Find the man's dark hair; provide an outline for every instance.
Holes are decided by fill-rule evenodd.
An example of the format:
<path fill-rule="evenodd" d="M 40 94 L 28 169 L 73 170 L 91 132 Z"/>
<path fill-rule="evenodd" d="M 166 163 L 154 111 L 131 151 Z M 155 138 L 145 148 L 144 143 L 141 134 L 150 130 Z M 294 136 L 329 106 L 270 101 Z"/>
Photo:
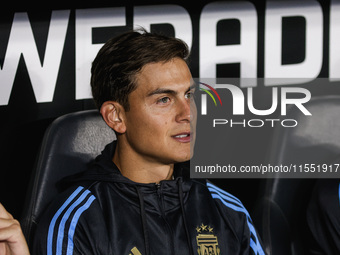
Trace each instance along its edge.
<path fill-rule="evenodd" d="M 182 40 L 153 33 L 149 33 L 144 30 L 127 32 L 117 37 L 111 39 L 105 43 L 98 53 L 92 64 L 91 73 L 91 83 L 92 93 L 95 103 L 98 108 L 106 101 L 117 101 L 123 106 L 125 110 L 129 110 L 128 96 L 136 87 L 136 75 L 145 65 L 150 63 L 165 62 L 169 61 L 177 57 L 182 59 L 187 62 L 189 54 L 188 46 Z"/>

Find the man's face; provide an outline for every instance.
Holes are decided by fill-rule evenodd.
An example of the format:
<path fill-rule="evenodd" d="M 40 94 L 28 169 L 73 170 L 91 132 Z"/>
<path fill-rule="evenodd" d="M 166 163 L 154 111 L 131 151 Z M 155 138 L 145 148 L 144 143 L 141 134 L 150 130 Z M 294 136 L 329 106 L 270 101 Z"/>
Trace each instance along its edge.
<path fill-rule="evenodd" d="M 194 84 L 188 66 L 182 59 L 176 58 L 168 62 L 151 63 L 144 66 L 141 71 L 136 77 L 137 87 L 129 96 L 129 103 L 130 107 L 129 111 L 125 113 L 126 117 L 126 140 L 133 153 L 142 159 L 151 162 L 169 164 L 186 161 L 190 159 L 191 146 L 193 149 L 195 138 L 196 116 L 196 107 L 193 99 L 194 89 Z"/>

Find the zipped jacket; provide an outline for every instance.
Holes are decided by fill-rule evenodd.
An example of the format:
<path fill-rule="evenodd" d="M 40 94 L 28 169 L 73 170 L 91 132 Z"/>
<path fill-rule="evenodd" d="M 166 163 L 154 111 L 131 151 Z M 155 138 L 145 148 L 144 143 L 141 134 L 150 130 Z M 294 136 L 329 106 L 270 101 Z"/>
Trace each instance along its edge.
<path fill-rule="evenodd" d="M 186 163 L 175 165 L 174 180 L 165 180 L 157 184 L 143 184 L 134 182 L 121 175 L 119 170 L 112 161 L 115 147 L 114 142 L 106 146 L 101 155 L 97 157 L 92 167 L 83 173 L 68 178 L 64 182 L 70 187 L 56 198 L 46 211 L 38 224 L 33 249 L 33 254 L 58 254 L 145 255 L 192 255 L 197 254 L 202 255 L 265 254 L 249 214 L 240 201 L 235 197 L 211 183 L 204 180 L 195 180 L 187 177 L 189 170 Z"/>

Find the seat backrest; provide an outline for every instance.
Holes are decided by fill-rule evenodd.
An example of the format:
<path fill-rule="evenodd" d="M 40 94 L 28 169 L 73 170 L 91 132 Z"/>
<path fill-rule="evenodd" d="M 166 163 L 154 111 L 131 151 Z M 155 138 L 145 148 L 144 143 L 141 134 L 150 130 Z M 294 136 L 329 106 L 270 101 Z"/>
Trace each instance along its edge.
<path fill-rule="evenodd" d="M 105 145 L 113 141 L 116 137 L 114 131 L 108 127 L 97 110 L 87 110 L 68 114 L 58 118 L 53 121 L 45 133 L 38 156 L 35 169 L 33 169 L 32 175 L 21 221 L 21 225 L 25 236 L 30 246 L 38 218 L 48 205 L 58 193 L 56 183 L 65 177 L 85 170 L 88 164 L 104 149 Z"/>
<path fill-rule="evenodd" d="M 269 149 L 268 163 L 272 165 L 283 165 L 296 164 L 296 166 L 313 163 L 317 164 L 330 163 L 340 155 L 340 96 L 319 96 L 311 99 L 305 106 L 312 114 L 312 116 L 306 116 L 296 107 L 291 107 L 287 113 L 286 119 L 297 119 L 298 125 L 293 128 L 276 127 L 274 131 L 272 143 Z M 254 211 L 253 219 L 263 241 L 266 251 L 270 254 L 278 255 L 305 254 L 305 248 L 307 226 L 306 220 L 306 210 L 315 180 L 305 175 L 306 178 L 282 178 L 279 173 L 273 178 L 263 180 L 258 206 Z"/>

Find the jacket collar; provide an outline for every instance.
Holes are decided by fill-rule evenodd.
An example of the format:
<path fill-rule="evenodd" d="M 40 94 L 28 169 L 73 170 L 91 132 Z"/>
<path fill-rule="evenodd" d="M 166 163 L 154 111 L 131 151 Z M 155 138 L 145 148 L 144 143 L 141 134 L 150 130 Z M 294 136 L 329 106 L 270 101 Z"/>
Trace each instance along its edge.
<path fill-rule="evenodd" d="M 114 184 L 121 194 L 123 196 L 130 202 L 137 205 L 139 204 L 140 197 L 138 195 L 137 188 L 143 194 L 143 198 L 146 206 L 146 210 L 154 210 L 159 211 L 159 206 L 155 200 L 155 197 L 162 195 L 164 200 L 165 210 L 171 210 L 179 206 L 179 189 L 178 185 L 182 185 L 182 194 L 185 202 L 192 184 L 192 182 L 189 177 L 189 161 L 175 165 L 174 174 L 174 180 L 167 180 L 161 181 L 159 185 L 152 183 L 147 184 L 134 182 L 122 175 L 118 167 L 114 164 L 112 160 L 116 146 L 116 141 L 111 142 L 113 143 L 108 144 L 99 156 L 97 156 L 95 160 L 89 168 L 89 169 L 78 174 L 67 177 L 62 181 L 62 187 L 83 183 L 87 183 L 89 186 L 99 182 L 106 182 Z"/>

